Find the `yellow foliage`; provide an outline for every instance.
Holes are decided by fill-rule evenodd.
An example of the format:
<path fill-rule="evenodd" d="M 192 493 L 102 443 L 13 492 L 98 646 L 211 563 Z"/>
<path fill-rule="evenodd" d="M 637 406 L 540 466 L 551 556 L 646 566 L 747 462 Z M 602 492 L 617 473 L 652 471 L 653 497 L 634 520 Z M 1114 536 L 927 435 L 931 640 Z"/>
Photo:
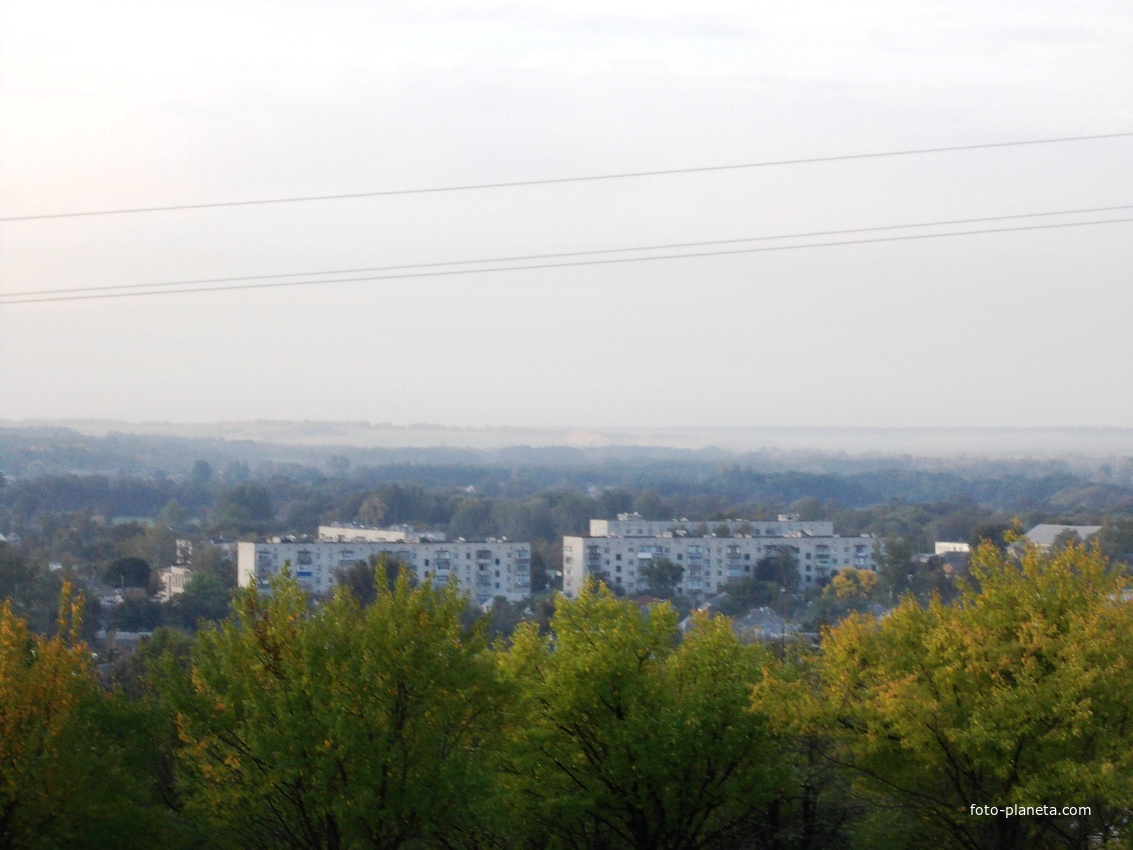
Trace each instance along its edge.
<path fill-rule="evenodd" d="M 851 602 L 869 598 L 877 590 L 877 576 L 873 571 L 856 569 L 852 567 L 847 567 L 834 574 L 830 582 L 822 592 L 825 596 L 834 598 L 840 602 Z"/>
<path fill-rule="evenodd" d="M 936 601 L 922 608 L 910 597 L 880 621 L 855 614 L 828 633 L 817 663 L 822 725 L 839 732 L 846 759 L 857 767 L 874 793 L 907 795 L 906 802 L 946 829 L 974 836 L 982 826 L 966 813 L 969 803 L 1069 805 L 1093 800 L 1124 808 L 1133 803 L 1133 728 L 1126 722 L 1133 685 L 1133 604 L 1125 601 L 1128 585 L 1096 551 L 1074 546 L 1049 554 L 1030 547 L 1019 556 L 1003 553 L 987 543 L 974 553 L 970 572 L 975 581 L 953 606 Z M 861 571 L 843 571 L 826 590 L 838 596 L 862 591 Z"/>
<path fill-rule="evenodd" d="M 73 753 L 76 710 L 92 687 L 86 646 L 77 639 L 81 616 L 81 604 L 73 599 L 68 586 L 61 601 L 59 623 L 62 634 L 49 639 L 30 633 L 24 620 L 13 614 L 9 601 L 0 602 L 0 817 L 10 813 L 23 820 L 24 826 L 8 824 L 8 829 L 25 829 L 38 817 L 49 817 L 59 795 L 65 794 L 70 782 L 69 758 Z M 5 837 L 0 830 L 0 845 Z"/>

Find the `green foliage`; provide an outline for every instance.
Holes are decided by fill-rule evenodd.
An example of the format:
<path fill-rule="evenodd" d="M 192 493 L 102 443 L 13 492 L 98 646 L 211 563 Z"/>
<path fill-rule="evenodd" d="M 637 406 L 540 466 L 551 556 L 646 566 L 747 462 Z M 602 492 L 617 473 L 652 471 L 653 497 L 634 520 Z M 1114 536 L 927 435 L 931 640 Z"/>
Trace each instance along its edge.
<path fill-rule="evenodd" d="M 32 631 L 42 634 L 49 632 L 54 624 L 57 602 L 62 583 L 59 577 L 49 571 L 45 566 L 34 564 L 18 549 L 5 543 L 0 543 L 0 600 L 8 600 L 11 611 L 25 620 Z"/>
<path fill-rule="evenodd" d="M 164 664 L 170 661 L 182 670 L 188 673 L 190 656 L 194 641 L 191 633 L 177 628 L 159 627 L 147 638 L 143 639 L 135 652 L 116 659 L 108 675 L 114 687 L 133 700 L 138 700 L 150 692 L 152 683 Z"/>
<path fill-rule="evenodd" d="M 116 559 L 106 566 L 103 572 L 103 581 L 116 587 L 145 588 L 149 585 L 151 573 L 151 567 L 143 558 L 132 556 Z"/>
<path fill-rule="evenodd" d="M 540 636 L 534 623 L 521 625 L 502 663 L 522 700 L 512 720 L 504 788 L 514 836 L 534 846 L 558 847 L 701 848 L 750 838 L 763 828 L 760 809 L 775 793 L 776 753 L 759 714 L 750 710 L 751 688 L 759 681 L 764 658 L 758 649 L 740 644 L 726 619 L 697 618 L 689 635 L 678 645 L 677 614 L 669 604 L 654 605 L 646 613 L 602 588 L 585 590 L 575 602 L 560 597 L 552 623 L 553 636 Z"/>
<path fill-rule="evenodd" d="M 357 521 L 365 525 L 374 526 L 380 526 L 387 510 L 387 506 L 379 494 L 376 493 L 368 495 L 359 508 L 357 514 Z"/>
<path fill-rule="evenodd" d="M 151 630 L 165 624 L 165 610 L 161 604 L 143 595 L 128 595 L 122 602 L 114 606 L 110 618 L 112 627 L 117 630 L 129 632 L 142 632 Z"/>
<path fill-rule="evenodd" d="M 842 731 L 843 758 L 854 766 L 881 811 L 899 812 L 904 826 L 914 826 L 918 843 L 975 848 L 1070 846 L 1123 820 L 1133 802 L 1133 729 L 1128 722 L 1133 681 L 1133 606 L 1124 600 L 1125 583 L 1109 573 L 1100 554 L 1076 546 L 1046 555 L 1029 548 L 1018 562 L 987 542 L 973 556 L 972 573 L 979 587 L 967 589 L 955 606 L 935 601 L 925 609 L 909 598 L 882 621 L 853 616 L 826 637 L 819 665 L 822 688 L 818 728 Z M 968 806 L 983 803 L 998 805 L 1093 805 L 1095 818 L 1000 818 L 970 816 Z M 1106 826 L 1104 817 L 1125 812 Z"/>
<path fill-rule="evenodd" d="M 310 613 L 296 581 L 285 576 L 274 584 L 270 599 L 248 591 L 231 619 L 215 630 L 199 633 L 189 682 L 171 672 L 164 688 L 177 714 L 188 811 L 208 825 L 219 846 L 320 848 L 361 847 L 395 848 L 414 842 L 453 843 L 469 832 L 488 787 L 487 763 L 481 752 L 493 748 L 503 696 L 483 637 L 460 626 L 465 601 L 454 592 L 431 587 L 411 588 L 404 572 L 392 591 L 379 582 L 376 602 L 363 610 L 349 594 L 342 592 Z"/>
<path fill-rule="evenodd" d="M 780 584 L 761 580 L 753 575 L 746 575 L 729 582 L 721 589 L 728 594 L 728 598 L 720 602 L 719 609 L 725 615 L 734 617 L 748 613 L 753 608 L 769 606 L 779 601 L 780 595 Z"/>
<path fill-rule="evenodd" d="M 789 546 L 780 546 L 775 552 L 760 559 L 756 564 L 754 570 L 754 575 L 759 581 L 768 582 L 791 591 L 798 587 L 800 580 L 798 568 L 798 556 Z"/>
<path fill-rule="evenodd" d="M 483 529 L 490 528 L 491 502 L 481 498 L 466 498 L 460 502 L 448 526 L 449 539 L 455 539 L 459 538 L 472 539 L 483 536 Z"/>
<path fill-rule="evenodd" d="M 204 489 L 208 487 L 212 482 L 213 478 L 213 471 L 211 466 L 206 460 L 198 459 L 193 464 L 190 472 L 189 481 L 190 485 L 197 488 Z"/>
<path fill-rule="evenodd" d="M 14 616 L 8 603 L 0 603 L 0 847 L 27 850 L 34 848 L 143 848 L 174 845 L 170 813 L 159 805 L 152 773 L 148 769 L 154 739 L 143 715 L 117 696 L 101 692 L 93 679 L 87 647 L 79 638 L 82 608 L 66 587 L 60 601 L 59 634 L 51 638 L 33 636 L 22 619 Z"/>
<path fill-rule="evenodd" d="M 222 548 L 203 541 L 194 541 L 190 564 L 195 574 L 206 574 L 216 579 L 224 586 L 230 588 L 235 587 L 237 583 L 237 574 L 236 565 L 230 555 Z"/>
<path fill-rule="evenodd" d="M 1018 526 L 1014 523 L 1000 522 L 981 524 L 974 529 L 969 540 L 970 545 L 975 549 L 985 542 L 989 542 L 998 548 L 1004 549 L 1019 532 Z"/>
<path fill-rule="evenodd" d="M 230 613 L 232 590 L 214 575 L 204 572 L 193 574 L 185 586 L 183 592 L 173 597 L 166 607 L 166 619 L 170 625 L 194 631 L 201 621 L 212 622 L 223 620 Z"/>
<path fill-rule="evenodd" d="M 395 556 L 384 553 L 379 555 L 372 555 L 365 561 L 358 561 L 338 568 L 335 575 L 336 583 L 351 595 L 357 603 L 363 607 L 373 604 L 378 596 L 380 583 L 388 590 L 393 590 L 403 572 L 408 576 L 410 572 L 408 566 Z M 409 578 L 410 586 L 416 586 L 416 579 Z"/>
<path fill-rule="evenodd" d="M 222 492 L 214 505 L 211 518 L 213 527 L 239 532 L 249 532 L 262 531 L 275 515 L 269 494 L 265 488 L 259 485 L 250 483 L 242 483 Z"/>
<path fill-rule="evenodd" d="M 684 575 L 684 567 L 664 558 L 657 558 L 638 568 L 639 576 L 647 581 L 649 593 L 659 598 L 666 599 L 672 599 L 676 594 L 676 590 Z"/>

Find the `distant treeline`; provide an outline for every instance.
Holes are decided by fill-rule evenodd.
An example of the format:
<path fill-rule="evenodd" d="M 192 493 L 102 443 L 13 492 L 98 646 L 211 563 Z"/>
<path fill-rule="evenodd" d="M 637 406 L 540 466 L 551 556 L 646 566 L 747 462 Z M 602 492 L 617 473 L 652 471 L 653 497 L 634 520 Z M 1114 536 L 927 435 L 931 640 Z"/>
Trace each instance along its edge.
<path fill-rule="evenodd" d="M 1098 483 L 1066 471 L 1035 476 L 1016 473 L 993 478 L 970 477 L 954 472 L 887 469 L 841 475 L 800 472 L 762 472 L 735 464 L 719 466 L 649 462 L 576 468 L 510 467 L 495 465 L 397 465 L 348 469 L 341 475 L 326 474 L 310 467 L 274 465 L 255 474 L 245 465 L 235 461 L 217 474 L 174 477 L 113 476 L 100 474 L 54 474 L 6 480 L 0 490 L 0 514 L 25 523 L 39 513 L 61 513 L 85 510 L 108 517 L 156 517 L 173 501 L 187 516 L 204 520 L 224 495 L 243 485 L 266 490 L 285 531 L 312 533 L 323 516 L 337 511 L 343 521 L 355 519 L 350 507 L 371 492 L 380 492 L 389 512 L 385 522 L 420 522 L 442 527 L 450 523 L 463 499 L 523 500 L 550 492 L 573 492 L 599 504 L 602 517 L 613 511 L 637 509 L 652 520 L 684 516 L 700 519 L 774 511 L 805 499 L 855 509 L 897 501 L 912 503 L 974 503 L 999 512 L 1047 511 L 1060 514 L 1133 512 L 1133 487 Z"/>

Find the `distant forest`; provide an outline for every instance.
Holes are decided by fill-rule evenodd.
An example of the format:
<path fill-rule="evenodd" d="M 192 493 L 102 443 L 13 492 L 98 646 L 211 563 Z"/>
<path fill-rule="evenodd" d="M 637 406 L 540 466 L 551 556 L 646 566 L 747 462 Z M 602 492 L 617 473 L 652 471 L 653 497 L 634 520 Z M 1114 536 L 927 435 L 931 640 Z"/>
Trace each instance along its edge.
<path fill-rule="evenodd" d="M 216 489 L 253 481 L 263 484 L 282 507 L 293 502 L 298 485 L 314 495 L 338 497 L 353 491 L 406 482 L 431 490 L 470 490 L 489 498 L 519 499 L 552 489 L 586 493 L 622 489 L 635 495 L 650 491 L 669 503 L 658 518 L 691 513 L 681 507 L 690 501 L 706 517 L 739 505 L 785 505 L 804 498 L 855 509 L 898 500 L 911 503 L 972 502 L 999 511 L 1068 513 L 1130 512 L 1133 508 L 1133 457 L 1068 456 L 1025 459 L 960 456 L 949 458 L 845 454 L 811 451 L 726 452 L 716 449 L 527 447 L 486 450 L 451 448 L 344 449 L 246 441 L 117 434 L 96 437 L 65 428 L 0 428 L 0 471 L 8 485 L 2 505 L 26 518 L 30 510 L 65 511 L 95 508 L 109 516 L 156 516 L 172 498 L 192 514 L 207 508 Z M 202 478 L 202 461 L 210 472 Z"/>

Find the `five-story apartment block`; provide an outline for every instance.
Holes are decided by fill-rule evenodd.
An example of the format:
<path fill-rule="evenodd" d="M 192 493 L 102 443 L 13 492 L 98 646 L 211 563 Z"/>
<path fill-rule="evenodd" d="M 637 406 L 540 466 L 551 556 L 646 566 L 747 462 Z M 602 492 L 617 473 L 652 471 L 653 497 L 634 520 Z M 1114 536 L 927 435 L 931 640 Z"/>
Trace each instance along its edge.
<path fill-rule="evenodd" d="M 804 521 L 793 515 L 781 515 L 777 521 L 733 520 L 722 522 L 701 522 L 685 520 L 647 521 L 634 514 L 619 514 L 617 520 L 591 520 L 589 537 L 563 537 L 563 590 L 568 596 L 575 597 L 589 577 L 597 576 L 631 594 L 647 590 L 641 568 L 663 558 L 684 569 L 677 594 L 699 597 L 719 592 L 728 582 L 753 574 L 756 563 L 787 552 L 795 563 L 802 588 L 813 587 L 844 567 L 875 570 L 873 537 L 838 537 L 829 521 Z"/>

